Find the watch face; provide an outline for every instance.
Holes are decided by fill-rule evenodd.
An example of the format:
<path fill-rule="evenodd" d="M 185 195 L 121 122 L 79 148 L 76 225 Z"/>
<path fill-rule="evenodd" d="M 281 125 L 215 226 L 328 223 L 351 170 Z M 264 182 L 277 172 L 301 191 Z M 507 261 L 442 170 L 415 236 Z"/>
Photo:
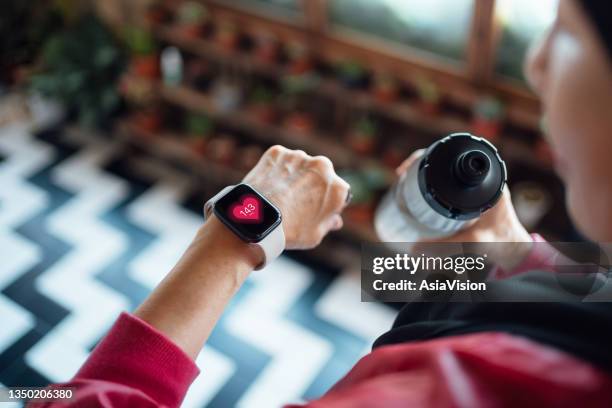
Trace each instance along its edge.
<path fill-rule="evenodd" d="M 259 242 L 269 234 L 281 221 L 281 215 L 279 210 L 251 187 L 245 184 L 239 184 L 214 204 L 214 212 L 218 218 L 238 235 L 242 239 L 249 242 Z"/>

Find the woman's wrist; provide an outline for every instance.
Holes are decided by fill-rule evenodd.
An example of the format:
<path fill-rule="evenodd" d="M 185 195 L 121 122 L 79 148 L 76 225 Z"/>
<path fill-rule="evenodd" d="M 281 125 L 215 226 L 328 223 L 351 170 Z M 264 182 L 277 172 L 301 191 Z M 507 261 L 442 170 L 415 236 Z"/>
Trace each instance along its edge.
<path fill-rule="evenodd" d="M 200 229 L 190 246 L 170 273 L 136 311 L 135 315 L 148 323 L 164 334 L 193 358 L 197 355 L 222 313 L 224 308 L 261 260 L 262 255 L 258 254 L 258 249 L 242 241 L 215 217 L 211 217 Z"/>
<path fill-rule="evenodd" d="M 211 256 L 219 256 L 223 258 L 240 262 L 247 265 L 253 270 L 264 261 L 263 257 L 264 255 L 262 250 L 242 240 L 226 226 L 213 214 L 199 229 L 193 242 L 191 247 L 195 250 L 204 252 Z"/>

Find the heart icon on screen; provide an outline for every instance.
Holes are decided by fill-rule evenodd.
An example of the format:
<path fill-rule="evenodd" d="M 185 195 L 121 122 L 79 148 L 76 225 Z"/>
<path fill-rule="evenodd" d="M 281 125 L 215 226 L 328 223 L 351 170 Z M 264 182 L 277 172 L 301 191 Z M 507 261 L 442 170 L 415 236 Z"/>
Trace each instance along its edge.
<path fill-rule="evenodd" d="M 242 201 L 231 206 L 230 211 L 232 216 L 236 221 L 241 222 L 260 222 L 262 217 L 261 210 L 261 205 L 260 200 L 256 197 L 252 195 L 247 195 L 242 198 Z"/>

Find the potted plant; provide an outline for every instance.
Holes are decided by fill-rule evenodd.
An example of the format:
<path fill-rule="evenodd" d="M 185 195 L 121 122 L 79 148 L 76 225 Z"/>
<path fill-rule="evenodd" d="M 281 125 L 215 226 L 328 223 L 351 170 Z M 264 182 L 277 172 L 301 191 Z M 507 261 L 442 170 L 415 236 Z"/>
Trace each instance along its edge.
<path fill-rule="evenodd" d="M 130 66 L 129 70 L 133 75 L 144 78 L 153 79 L 159 78 L 160 74 L 159 58 L 157 52 L 157 46 L 151 33 L 147 30 L 135 26 L 126 28 L 125 33 L 125 40 L 131 53 Z"/>
<path fill-rule="evenodd" d="M 256 87 L 252 94 L 249 106 L 249 111 L 259 122 L 268 124 L 273 123 L 276 118 L 276 110 L 274 104 L 274 95 L 270 89 L 262 85 Z"/>
<path fill-rule="evenodd" d="M 338 64 L 336 70 L 338 78 L 343 85 L 349 88 L 354 89 L 363 88 L 367 83 L 367 72 L 365 68 L 359 62 L 353 61 L 347 60 L 349 61 L 343 61 Z"/>
<path fill-rule="evenodd" d="M 372 153 L 376 147 L 376 139 L 378 128 L 374 121 L 366 117 L 364 117 L 358 121 L 354 127 L 352 128 L 347 137 L 347 143 L 356 153 L 367 155 Z"/>
<path fill-rule="evenodd" d="M 414 84 L 418 99 L 418 108 L 424 113 L 428 115 L 436 115 L 440 109 L 441 95 L 438 87 L 436 83 L 425 77 L 421 76 L 416 79 Z"/>
<path fill-rule="evenodd" d="M 240 36 L 238 28 L 236 24 L 230 21 L 223 21 L 218 24 L 215 36 L 215 40 L 221 49 L 226 51 L 231 52 L 235 51 L 238 47 L 240 42 Z"/>
<path fill-rule="evenodd" d="M 384 103 L 388 103 L 395 102 L 399 98 L 400 90 L 399 84 L 397 80 L 392 76 L 387 74 L 377 74 L 374 78 L 372 89 L 372 93 L 375 99 L 380 102 Z"/>
<path fill-rule="evenodd" d="M 502 127 L 502 122 L 504 114 L 504 108 L 502 103 L 499 99 L 489 96 L 484 96 L 477 101 L 474 107 L 474 112 L 472 125 L 472 129 L 475 134 L 486 138 L 492 141 L 498 140 Z"/>
<path fill-rule="evenodd" d="M 396 169 L 407 157 L 407 155 L 404 151 L 404 149 L 399 148 L 395 145 L 391 145 L 384 150 L 383 154 L 382 161 L 388 168 L 392 169 Z"/>
<path fill-rule="evenodd" d="M 208 11 L 204 5 L 196 1 L 183 1 L 178 8 L 175 17 L 176 24 L 184 35 L 189 38 L 199 38 L 203 36 L 209 27 L 209 19 L 210 19 Z"/>
<path fill-rule="evenodd" d="M 184 127 L 187 134 L 188 142 L 189 146 L 197 153 L 203 155 L 207 152 L 207 142 L 214 128 L 213 122 L 207 116 L 190 112 L 186 117 Z"/>
<path fill-rule="evenodd" d="M 315 121 L 313 116 L 308 112 L 299 110 L 301 111 L 294 111 L 289 113 L 285 119 L 284 124 L 287 129 L 301 135 L 308 135 L 312 133 L 315 127 Z"/>
<path fill-rule="evenodd" d="M 153 27 L 160 24 L 167 22 L 170 18 L 170 14 L 168 10 L 161 1 L 155 1 L 146 7 L 145 16 L 145 20 L 149 27 Z"/>
<path fill-rule="evenodd" d="M 348 222 L 359 224 L 367 224 L 371 223 L 374 215 L 374 192 L 368 187 L 368 183 L 362 172 L 358 171 L 341 171 L 340 176 L 350 185 L 352 198 L 350 203 L 346 209 L 344 214 Z"/>
<path fill-rule="evenodd" d="M 59 101 L 70 111 L 75 112 L 81 124 L 88 126 L 102 126 L 108 124 L 108 120 L 120 107 L 121 100 L 117 87 L 119 79 L 125 67 L 123 54 L 111 32 L 93 15 L 88 15 L 79 19 L 63 31 L 48 38 L 44 45 L 40 69 L 30 77 L 31 85 L 34 90 Z"/>
<path fill-rule="evenodd" d="M 292 76 L 301 75 L 311 72 L 314 66 L 310 53 L 307 48 L 302 42 L 293 41 L 288 44 L 287 48 L 288 60 L 287 74 Z"/>
<path fill-rule="evenodd" d="M 163 112 L 160 106 L 152 104 L 150 105 L 141 107 L 131 114 L 131 122 L 137 129 L 141 131 L 140 134 L 151 136 L 158 133 L 163 128 Z"/>
<path fill-rule="evenodd" d="M 274 64 L 277 62 L 279 55 L 279 43 L 278 38 L 271 33 L 267 31 L 259 31 L 255 33 L 254 40 L 255 40 L 254 53 L 257 59 L 264 63 L 270 64 Z"/>
<path fill-rule="evenodd" d="M 31 2 L 20 0 L 4 0 L 2 4 L 2 13 L 0 13 L 0 54 L 2 58 L 0 65 L 0 84 L 5 83 L 10 85 L 14 83 L 18 85 L 25 83 L 29 79 L 30 71 L 36 68 L 36 61 L 41 52 L 46 39 L 62 30 L 65 26 L 66 20 L 58 8 L 50 2 Z"/>

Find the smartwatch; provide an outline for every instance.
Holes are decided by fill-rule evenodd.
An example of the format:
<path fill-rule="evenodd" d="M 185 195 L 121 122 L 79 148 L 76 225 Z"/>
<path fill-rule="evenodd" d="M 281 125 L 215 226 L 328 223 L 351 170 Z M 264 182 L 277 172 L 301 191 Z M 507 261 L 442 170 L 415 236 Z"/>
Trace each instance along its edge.
<path fill-rule="evenodd" d="M 260 249 L 263 253 L 263 262 L 254 269 L 260 270 L 267 264 L 279 256 L 285 248 L 285 238 L 282 225 L 282 216 L 280 210 L 251 186 L 245 183 L 226 187 L 206 202 L 204 209 L 204 218 L 207 219 L 213 214 L 227 227 L 243 241 Z"/>

